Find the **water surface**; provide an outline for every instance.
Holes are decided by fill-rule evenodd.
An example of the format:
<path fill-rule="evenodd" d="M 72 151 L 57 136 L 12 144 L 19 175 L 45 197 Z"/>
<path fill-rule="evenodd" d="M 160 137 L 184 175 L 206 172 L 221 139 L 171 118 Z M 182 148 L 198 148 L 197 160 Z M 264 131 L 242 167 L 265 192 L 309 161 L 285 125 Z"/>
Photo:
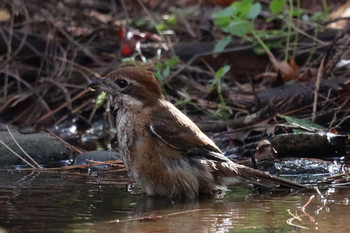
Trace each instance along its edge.
<path fill-rule="evenodd" d="M 115 174 L 113 178 L 102 175 L 96 176 L 84 173 L 80 174 L 56 172 L 32 172 L 2 171 L 0 175 L 0 232 L 126 232 L 270 232 L 350 232 L 350 217 L 349 188 L 342 188 L 322 190 L 320 194 L 313 190 L 292 193 L 281 191 L 268 192 L 251 188 L 246 182 L 230 187 L 231 191 L 226 193 L 223 197 L 208 198 L 204 197 L 197 200 L 173 200 L 165 198 L 153 198 L 147 197 L 142 194 L 134 194 L 127 191 L 126 186 L 127 180 L 125 174 Z M 316 195 L 302 212 L 301 207 L 307 203 L 312 195 Z"/>

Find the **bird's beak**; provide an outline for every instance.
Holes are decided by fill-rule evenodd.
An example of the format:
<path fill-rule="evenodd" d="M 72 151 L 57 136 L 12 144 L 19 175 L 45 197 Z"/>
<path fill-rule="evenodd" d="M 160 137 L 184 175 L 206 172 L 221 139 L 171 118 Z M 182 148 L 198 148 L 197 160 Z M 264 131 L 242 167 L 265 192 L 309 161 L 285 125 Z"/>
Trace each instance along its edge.
<path fill-rule="evenodd" d="M 93 79 L 90 83 L 89 83 L 87 87 L 90 88 L 94 89 L 95 90 L 101 91 L 105 91 L 109 93 L 113 93 L 113 90 L 111 86 L 107 84 L 106 83 L 104 79 L 98 78 Z"/>
<path fill-rule="evenodd" d="M 88 85 L 87 88 L 91 88 L 96 90 L 100 90 L 98 89 L 102 86 L 104 86 L 103 79 L 97 78 L 93 79 Z"/>

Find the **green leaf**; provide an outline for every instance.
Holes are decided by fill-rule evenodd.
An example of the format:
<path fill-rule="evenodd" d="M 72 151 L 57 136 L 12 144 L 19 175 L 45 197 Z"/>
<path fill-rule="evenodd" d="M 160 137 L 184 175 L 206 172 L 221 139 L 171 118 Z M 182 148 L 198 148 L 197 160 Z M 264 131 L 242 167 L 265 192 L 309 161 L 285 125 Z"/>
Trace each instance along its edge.
<path fill-rule="evenodd" d="M 305 12 L 303 10 L 299 9 L 294 9 L 293 11 L 289 10 L 286 12 L 293 17 L 301 17 L 301 15 Z"/>
<path fill-rule="evenodd" d="M 215 73 L 215 77 L 219 79 L 220 79 L 229 71 L 231 67 L 229 65 L 225 65 L 227 66 L 222 67 Z"/>
<path fill-rule="evenodd" d="M 217 42 L 214 49 L 214 53 L 219 53 L 223 51 L 227 46 L 230 42 L 232 38 L 231 36 L 227 36 L 223 38 Z"/>
<path fill-rule="evenodd" d="M 253 5 L 253 0 L 244 0 L 236 2 L 235 2 L 231 5 L 237 8 L 237 11 L 236 11 L 234 16 L 241 19 L 247 19 L 248 14 L 250 11 Z"/>
<path fill-rule="evenodd" d="M 235 13 L 237 10 L 237 8 L 235 7 L 229 6 L 231 7 L 228 7 L 222 10 L 216 12 L 212 14 L 212 17 L 215 19 L 225 17 L 233 17 Z"/>
<path fill-rule="evenodd" d="M 169 76 L 170 74 L 170 69 L 168 65 L 163 72 L 162 74 L 164 78 Z"/>
<path fill-rule="evenodd" d="M 216 19 L 214 22 L 215 25 L 218 25 L 222 27 L 228 25 L 232 20 L 232 18 L 230 17 L 223 17 Z"/>
<path fill-rule="evenodd" d="M 157 62 L 156 66 L 156 70 L 160 70 L 163 66 L 164 64 L 161 62 Z"/>
<path fill-rule="evenodd" d="M 165 24 L 161 23 L 157 25 L 156 24 L 156 29 L 160 31 L 164 31 L 166 27 Z"/>
<path fill-rule="evenodd" d="M 103 91 L 97 96 L 96 103 L 99 107 L 100 106 L 103 104 L 106 98 L 107 92 Z"/>
<path fill-rule="evenodd" d="M 154 76 L 157 80 L 161 81 L 162 80 L 162 76 L 158 73 L 155 73 Z"/>
<path fill-rule="evenodd" d="M 136 20 L 135 22 L 135 26 L 140 27 L 145 26 L 143 25 L 147 25 L 151 22 L 148 20 L 143 19 L 139 20 Z"/>
<path fill-rule="evenodd" d="M 283 8 L 286 3 L 286 0 L 272 0 L 269 7 L 270 7 L 271 12 L 274 14 L 280 14 L 278 13 L 282 12 Z"/>
<path fill-rule="evenodd" d="M 175 14 L 171 14 L 168 19 L 165 20 L 168 25 L 175 25 L 176 23 L 176 15 Z"/>
<path fill-rule="evenodd" d="M 310 129 L 314 128 L 318 129 L 325 130 L 326 128 L 313 122 L 309 120 L 296 118 L 295 117 L 287 116 L 279 114 L 277 114 L 278 116 L 284 119 L 291 125 L 302 126 L 300 127 L 306 128 L 310 128 Z M 292 131 L 296 133 L 299 132 L 303 132 L 297 129 Z"/>
<path fill-rule="evenodd" d="M 250 19 L 254 19 L 260 14 L 261 10 L 261 4 L 259 3 L 255 3 L 250 9 L 247 15 L 247 18 Z"/>
<path fill-rule="evenodd" d="M 239 19 L 232 21 L 230 24 L 222 28 L 223 31 L 231 34 L 232 35 L 242 37 L 244 36 L 253 29 L 253 27 L 252 23 L 246 20 Z"/>
<path fill-rule="evenodd" d="M 323 21 L 329 20 L 329 14 L 324 12 L 325 11 L 322 11 L 314 13 L 311 17 L 311 20 L 318 22 Z"/>
<path fill-rule="evenodd" d="M 320 21 L 324 16 L 323 12 L 321 11 L 314 13 L 311 18 L 313 21 Z"/>
<path fill-rule="evenodd" d="M 180 60 L 179 57 L 175 56 L 174 57 L 170 59 L 167 63 L 167 65 L 169 68 L 173 68 Z"/>

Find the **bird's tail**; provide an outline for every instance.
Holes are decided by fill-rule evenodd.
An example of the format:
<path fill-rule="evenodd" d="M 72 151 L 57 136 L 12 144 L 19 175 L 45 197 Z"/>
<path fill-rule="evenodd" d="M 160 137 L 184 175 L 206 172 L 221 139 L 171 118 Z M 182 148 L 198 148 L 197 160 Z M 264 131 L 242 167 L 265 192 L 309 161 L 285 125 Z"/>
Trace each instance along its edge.
<path fill-rule="evenodd" d="M 274 176 L 271 175 L 271 174 L 260 171 L 246 166 L 240 165 L 237 164 L 236 169 L 237 167 L 237 174 L 238 176 L 246 179 L 251 181 L 256 184 L 263 186 L 271 186 L 271 184 L 279 185 L 280 186 L 290 188 L 300 189 L 307 188 L 306 186 L 289 180 Z"/>
<path fill-rule="evenodd" d="M 263 172 L 246 166 L 237 164 L 230 161 L 231 162 L 225 162 L 220 164 L 221 166 L 220 170 L 224 172 L 226 176 L 230 177 L 232 176 L 236 176 L 241 177 L 248 180 L 257 185 L 265 187 L 272 187 L 272 185 L 280 187 L 299 189 L 307 188 L 307 186 L 298 183 L 285 179 L 278 177 L 276 177 L 268 173 Z"/>

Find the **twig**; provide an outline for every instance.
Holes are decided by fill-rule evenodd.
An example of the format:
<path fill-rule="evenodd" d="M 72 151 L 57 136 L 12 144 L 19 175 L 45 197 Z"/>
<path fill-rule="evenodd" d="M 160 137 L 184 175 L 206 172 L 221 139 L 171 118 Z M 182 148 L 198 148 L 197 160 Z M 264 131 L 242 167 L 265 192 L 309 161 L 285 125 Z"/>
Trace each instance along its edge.
<path fill-rule="evenodd" d="M 44 130 L 50 134 L 50 135 L 54 137 L 58 140 L 62 142 L 66 146 L 71 149 L 79 153 L 80 154 L 85 152 L 76 147 L 70 144 L 59 137 L 50 131 L 51 130 L 46 129 Z"/>
<path fill-rule="evenodd" d="M 184 70 L 188 68 L 192 63 L 200 57 L 202 56 L 206 56 L 218 54 L 217 52 L 214 52 L 214 46 L 213 49 L 209 51 L 204 52 L 195 54 L 191 57 L 185 65 L 179 67 L 179 69 L 178 69 L 167 78 L 164 80 L 160 81 L 161 86 L 165 85 L 170 82 L 170 81 Z M 224 53 L 240 51 L 252 48 L 256 45 L 256 43 L 252 43 L 252 44 L 245 45 L 241 45 L 229 48 L 224 49 L 220 54 Z"/>
<path fill-rule="evenodd" d="M 322 199 L 325 199 L 325 197 L 320 191 L 316 185 L 314 188 L 318 194 L 319 194 Z"/>
<path fill-rule="evenodd" d="M 342 119 L 335 127 L 336 128 L 340 127 L 342 123 L 343 124 L 346 120 L 350 119 L 350 115 L 348 115 L 348 116 Z"/>
<path fill-rule="evenodd" d="M 116 223 L 130 222 L 135 221 L 144 221 L 148 220 L 149 221 L 161 219 L 167 217 L 169 217 L 184 214 L 195 212 L 203 211 L 208 209 L 195 209 L 193 210 L 183 211 L 172 213 L 167 214 L 163 215 L 159 215 L 151 214 L 147 216 L 139 217 L 130 219 L 122 220 L 118 220 L 108 221 L 107 223 L 113 224 Z"/>
<path fill-rule="evenodd" d="M 287 220 L 286 222 L 287 224 L 298 228 L 305 229 L 310 229 L 307 227 L 295 224 L 292 222 L 296 219 L 300 221 L 301 223 L 302 221 L 302 219 L 300 217 L 302 216 L 298 216 L 291 213 L 290 209 L 287 210 L 287 211 L 292 217 Z"/>
<path fill-rule="evenodd" d="M 7 43 L 8 47 L 8 49 L 7 51 L 9 56 L 6 57 L 6 60 L 1 62 L 0 69 L 1 70 L 8 65 L 8 64 L 21 50 L 25 44 L 28 34 L 28 30 L 24 30 L 24 32 L 20 40 L 21 41 L 17 48 L 16 47 L 15 51 L 11 51 L 11 43 Z M 21 4 L 13 4 L 16 6 L 11 5 L 11 9 L 12 13 L 11 14 L 11 20 L 8 32 L 10 36 L 11 40 L 15 33 L 13 33 L 14 23 L 14 13 L 15 11 L 19 11 L 19 8 L 22 7 L 26 21 L 29 22 L 29 14 L 26 8 L 21 6 L 23 5 Z M 5 38 L 1 30 L 1 33 L 5 41 Z"/>
<path fill-rule="evenodd" d="M 78 42 L 62 28 L 58 25 L 56 21 L 52 18 L 43 10 L 40 11 L 40 12 L 42 16 L 52 24 L 64 37 L 74 45 L 80 49 L 85 55 L 93 60 L 96 64 L 101 65 L 105 65 L 105 62 L 103 61 L 98 57 L 93 54 L 85 47 Z"/>
<path fill-rule="evenodd" d="M 71 96 L 68 89 L 66 88 L 64 84 L 63 84 L 58 81 L 57 81 L 53 78 L 47 78 L 42 81 L 44 81 L 52 84 L 58 87 L 58 89 L 60 89 L 65 97 L 67 104 L 68 102 L 67 108 L 68 106 L 68 109 L 72 111 L 73 107 L 72 108 L 72 103 Z"/>
<path fill-rule="evenodd" d="M 312 117 L 312 121 L 315 121 L 317 112 L 317 103 L 319 91 L 320 84 L 323 73 L 324 64 L 325 60 L 326 57 L 323 57 L 321 61 L 320 67 L 319 68 L 315 85 L 314 96 L 313 108 Z"/>
<path fill-rule="evenodd" d="M 64 171 L 78 169 L 85 169 L 97 166 L 99 166 L 102 164 L 86 164 L 82 165 L 73 165 L 60 167 L 52 168 L 45 168 L 41 171 Z M 125 167 L 124 165 L 118 164 L 106 164 L 114 167 L 120 171 L 124 171 Z"/>
<path fill-rule="evenodd" d="M 162 39 L 165 42 L 169 42 L 171 41 L 167 41 L 165 37 L 164 38 L 164 34 L 156 27 L 157 24 L 154 18 L 147 8 L 146 8 L 144 4 L 141 0 L 137 0 L 137 1 L 141 7 L 143 9 L 150 19 L 155 28 L 159 35 Z M 170 46 L 170 50 L 171 50 L 172 54 L 175 54 L 175 51 L 174 51 L 172 46 Z M 168 50 L 169 48 L 166 44 L 165 46 L 165 50 Z"/>
<path fill-rule="evenodd" d="M 84 102 L 80 105 L 74 109 L 71 109 L 71 110 L 70 114 L 74 114 L 78 112 L 83 108 L 88 105 L 90 105 L 93 101 L 92 99 L 88 99 L 88 100 Z M 68 114 L 62 117 L 57 121 L 52 125 L 55 126 L 56 126 L 66 119 L 70 115 Z"/>
<path fill-rule="evenodd" d="M 0 143 L 7 149 L 23 161 L 34 169 L 38 169 L 30 163 L 25 159 L 17 153 L 14 151 L 9 147 L 0 139 Z"/>
<path fill-rule="evenodd" d="M 306 208 L 311 202 L 315 197 L 315 195 L 314 195 L 310 196 L 310 197 L 307 203 L 301 207 L 301 210 L 304 212 Z"/>
<path fill-rule="evenodd" d="M 129 14 L 127 10 L 126 5 L 124 0 L 119 1 L 121 2 L 122 7 L 125 14 L 126 21 L 129 22 L 131 21 L 130 18 Z"/>
<path fill-rule="evenodd" d="M 343 20 L 350 20 L 350 17 L 341 17 L 337 18 L 327 21 L 321 24 L 325 26 L 332 23 Z"/>
<path fill-rule="evenodd" d="M 68 103 L 66 102 L 64 103 L 60 106 L 54 110 L 46 114 L 36 121 L 36 123 L 38 123 L 46 119 L 54 114 L 68 105 Z M 80 98 L 85 94 L 91 90 L 87 89 L 85 90 L 84 90 L 75 96 L 71 99 L 72 102 Z"/>
<path fill-rule="evenodd" d="M 114 166 L 116 164 L 123 164 L 123 161 L 121 160 L 115 160 L 99 161 L 91 160 L 87 159 L 86 162 L 92 163 L 94 165 L 109 165 Z"/>
<path fill-rule="evenodd" d="M 57 56 L 54 58 L 62 62 L 70 64 L 79 69 L 83 71 L 85 71 L 89 73 L 98 78 L 102 78 L 100 74 L 92 70 L 87 67 L 81 65 L 73 61 L 69 60 L 66 59 L 62 57 L 57 57 Z"/>
<path fill-rule="evenodd" d="M 310 197 L 308 201 L 301 209 L 301 210 L 304 214 L 305 216 L 309 217 L 310 222 L 315 223 L 315 218 L 306 212 L 305 209 L 311 202 L 315 197 L 315 195 L 314 195 L 310 196 Z"/>
<path fill-rule="evenodd" d="M 294 23 L 291 23 L 292 28 L 293 26 L 293 30 L 294 30 L 308 38 L 309 38 L 314 41 L 318 42 L 322 47 L 326 46 L 329 44 L 326 42 L 324 42 L 316 37 L 311 35 L 307 32 L 302 30 L 294 25 Z"/>
<path fill-rule="evenodd" d="M 37 168 L 41 169 L 41 166 L 26 152 L 20 145 L 13 135 L 9 128 L 7 124 L 5 125 L 8 132 L 13 140 L 17 146 L 27 157 L 28 158 L 37 166 Z"/>
<path fill-rule="evenodd" d="M 327 180 L 331 180 L 331 181 L 336 179 L 341 178 L 345 176 L 349 176 L 350 174 L 350 172 L 345 172 L 347 173 L 336 174 L 326 177 Z"/>
<path fill-rule="evenodd" d="M 99 106 L 96 102 L 95 102 L 94 106 L 92 110 L 88 119 L 88 122 L 91 123 L 92 119 L 94 116 Z"/>
<path fill-rule="evenodd" d="M 258 112 L 241 117 L 226 121 L 212 124 L 210 123 L 199 124 L 200 127 L 203 131 L 218 132 L 225 130 L 226 130 L 227 127 L 236 128 L 244 126 L 252 125 L 267 119 L 275 115 L 275 110 L 268 104 Z"/>

